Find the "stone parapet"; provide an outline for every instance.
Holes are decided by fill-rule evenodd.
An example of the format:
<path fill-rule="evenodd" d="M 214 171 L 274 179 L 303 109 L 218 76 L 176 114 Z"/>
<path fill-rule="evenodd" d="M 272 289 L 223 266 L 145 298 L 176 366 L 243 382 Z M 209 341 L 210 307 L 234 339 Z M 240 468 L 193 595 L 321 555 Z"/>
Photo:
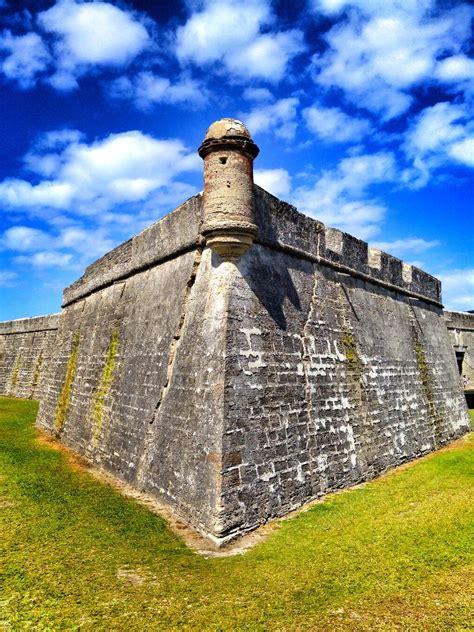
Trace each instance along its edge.
<path fill-rule="evenodd" d="M 61 314 L 57 312 L 57 314 L 35 317 L 18 319 L 9 321 L 0 322 L 0 335 L 10 335 L 26 333 L 32 333 L 45 331 L 58 330 Z"/>
<path fill-rule="evenodd" d="M 63 308 L 101 288 L 126 278 L 139 271 L 147 268 L 187 250 L 196 244 L 200 232 L 201 212 L 201 194 L 191 198 L 172 212 L 137 235 L 108 253 L 86 268 L 85 273 L 76 281 L 64 290 L 63 297 Z"/>
<path fill-rule="evenodd" d="M 319 221 L 305 216 L 294 207 L 278 199 L 259 187 L 255 185 L 255 216 L 259 231 L 257 241 L 268 246 L 290 251 L 295 255 L 317 262 L 410 296 L 441 306 L 441 281 L 419 269 L 404 262 L 393 256 L 371 247 L 365 242 L 339 230 L 327 227 Z"/>
<path fill-rule="evenodd" d="M 446 323 L 448 329 L 456 329 L 470 331 L 474 331 L 474 313 L 465 312 L 449 311 L 444 312 Z"/>

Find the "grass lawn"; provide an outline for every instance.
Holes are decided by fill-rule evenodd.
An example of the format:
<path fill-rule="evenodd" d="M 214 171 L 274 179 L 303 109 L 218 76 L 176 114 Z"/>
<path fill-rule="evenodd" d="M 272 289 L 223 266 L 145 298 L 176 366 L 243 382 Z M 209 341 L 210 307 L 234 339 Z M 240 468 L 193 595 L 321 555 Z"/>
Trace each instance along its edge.
<path fill-rule="evenodd" d="M 33 424 L 37 410 L 36 402 L 0 398 L 0 630 L 225 630 L 468 630 L 472 620 L 473 520 L 472 495 L 474 440 L 472 434 L 448 448 L 359 488 L 334 495 L 293 518 L 279 523 L 266 540 L 241 556 L 206 559 L 191 551 L 167 527 L 165 521 L 69 463 L 63 454 L 37 441 Z"/>

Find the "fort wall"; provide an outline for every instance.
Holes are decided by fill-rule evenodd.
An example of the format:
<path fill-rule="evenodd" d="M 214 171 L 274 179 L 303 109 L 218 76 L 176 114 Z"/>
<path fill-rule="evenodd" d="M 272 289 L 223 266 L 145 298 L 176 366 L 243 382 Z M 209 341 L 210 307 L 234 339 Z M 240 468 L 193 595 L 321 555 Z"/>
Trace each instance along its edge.
<path fill-rule="evenodd" d="M 310 218 L 254 185 L 249 199 L 246 178 L 252 178 L 251 162 L 256 154 L 244 125 L 232 126 L 231 140 L 209 137 L 201 147 L 211 177 L 204 195 L 195 196 L 163 219 L 89 266 L 82 277 L 64 291 L 62 315 L 52 317 L 40 388 L 31 388 L 38 355 L 28 354 L 28 371 L 15 368 L 27 324 L 1 323 L 0 338 L 18 340 L 4 350 L 2 392 L 12 393 L 12 382 L 31 386 L 14 392 L 41 398 L 38 425 L 104 470 L 167 503 L 186 522 L 220 544 L 325 493 L 369 479 L 391 467 L 436 449 L 470 429 L 453 349 L 442 310 L 439 280 L 346 234 Z M 237 200 L 240 187 L 246 191 L 246 203 L 233 210 L 225 207 L 225 190 L 230 188 L 229 200 Z M 211 200 L 211 214 L 205 200 Z"/>
<path fill-rule="evenodd" d="M 47 387 L 44 380 L 46 369 L 49 365 L 54 349 L 59 322 L 60 314 L 22 319 L 4 322 L 0 322 L 0 393 L 9 396 L 33 399 L 40 397 Z"/>
<path fill-rule="evenodd" d="M 462 385 L 470 408 L 474 408 L 474 313 L 463 312 L 445 311 L 444 313 L 449 334 L 456 356 Z"/>
<path fill-rule="evenodd" d="M 437 285 L 417 271 L 416 295 L 428 294 L 427 301 L 409 294 L 408 281 L 401 292 L 391 286 L 401 281 L 403 269 L 393 258 L 384 256 L 386 276 L 373 281 L 318 260 L 316 247 L 306 257 L 299 246 L 297 256 L 288 249 L 277 245 L 278 240 L 255 246 L 240 261 L 231 290 L 227 336 L 223 460 L 223 495 L 228 511 L 228 530 L 251 528 L 272 517 L 280 516 L 325 493 L 369 479 L 394 466 L 438 448 L 468 430 L 468 422 L 452 348 L 438 302 Z M 358 245 L 349 266 L 362 272 L 367 246 L 340 233 L 339 243 Z M 266 223 L 265 215 L 276 202 L 260 190 L 260 222 Z M 293 246 L 311 233 L 301 227 L 301 233 L 293 233 Z M 318 232 L 321 244 L 328 232 Z M 330 261 L 325 244 L 324 257 Z"/>
<path fill-rule="evenodd" d="M 220 509 L 220 461 L 222 432 L 225 316 L 225 266 L 212 275 L 210 250 L 203 253 L 199 243 L 200 198 L 193 198 L 169 216 L 92 266 L 79 281 L 65 291 L 65 304 L 54 357 L 48 376 L 51 387 L 41 403 L 38 424 L 94 463 L 138 488 L 165 500 L 193 526 L 207 533 L 214 532 Z M 188 241 L 188 232 L 193 235 L 192 246 Z"/>

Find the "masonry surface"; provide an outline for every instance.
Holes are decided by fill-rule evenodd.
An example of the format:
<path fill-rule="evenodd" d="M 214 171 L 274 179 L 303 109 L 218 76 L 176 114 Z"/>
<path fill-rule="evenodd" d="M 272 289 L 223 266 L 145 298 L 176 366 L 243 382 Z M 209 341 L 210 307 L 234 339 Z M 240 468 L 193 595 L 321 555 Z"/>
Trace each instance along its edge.
<path fill-rule="evenodd" d="M 37 424 L 105 470 L 168 503 L 188 524 L 220 544 L 327 492 L 366 480 L 391 467 L 436 449 L 470 429 L 453 344 L 446 325 L 455 318 L 442 313 L 440 281 L 388 255 L 369 248 L 365 243 L 298 213 L 296 209 L 252 185 L 253 199 L 246 204 L 248 224 L 238 215 L 238 250 L 234 236 L 226 258 L 230 222 L 212 219 L 218 227 L 219 255 L 202 236 L 202 226 L 211 224 L 201 195 L 195 196 L 157 223 L 92 264 L 78 281 L 65 290 L 62 315 L 0 323 L 0 392 L 42 400 Z M 464 330 L 474 331 L 472 315 L 465 315 Z M 249 141 L 237 128 L 237 144 Z M 228 151 L 241 151 L 230 143 Z M 216 150 L 222 159 L 222 142 Z"/>

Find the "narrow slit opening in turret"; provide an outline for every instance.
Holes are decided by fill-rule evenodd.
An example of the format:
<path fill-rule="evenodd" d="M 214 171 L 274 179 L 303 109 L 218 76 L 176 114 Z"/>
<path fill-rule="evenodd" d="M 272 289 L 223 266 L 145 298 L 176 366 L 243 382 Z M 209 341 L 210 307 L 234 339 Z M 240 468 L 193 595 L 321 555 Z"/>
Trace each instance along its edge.
<path fill-rule="evenodd" d="M 227 157 L 220 157 L 219 159 L 221 164 L 225 165 L 227 161 Z"/>

